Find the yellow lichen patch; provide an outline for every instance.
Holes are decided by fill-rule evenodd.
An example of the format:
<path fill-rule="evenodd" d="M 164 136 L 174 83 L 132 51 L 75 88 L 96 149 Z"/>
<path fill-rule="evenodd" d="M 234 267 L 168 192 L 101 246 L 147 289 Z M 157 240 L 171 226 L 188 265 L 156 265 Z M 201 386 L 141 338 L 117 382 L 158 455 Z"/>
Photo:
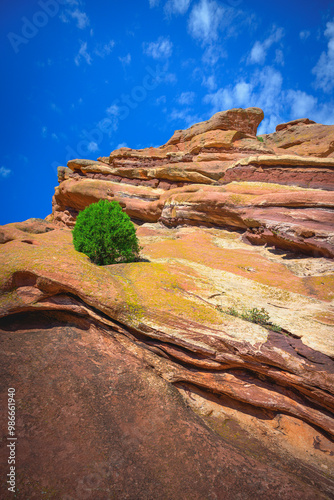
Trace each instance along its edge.
<path fill-rule="evenodd" d="M 45 234 L 37 235 L 40 245 L 28 245 L 19 241 L 13 241 L 8 243 L 1 248 L 1 261 L 0 269 L 1 283 L 2 287 L 15 272 L 28 272 L 47 279 L 54 283 L 58 283 L 61 288 L 65 288 L 67 292 L 78 293 L 87 299 L 91 298 L 95 301 L 99 300 L 103 294 L 108 298 L 113 299 L 117 293 L 118 282 L 110 277 L 106 269 L 93 265 L 85 255 L 75 251 L 72 241 L 72 235 L 70 231 L 54 231 Z"/>
<path fill-rule="evenodd" d="M 165 241 L 154 242 L 144 246 L 144 252 L 150 257 L 155 259 L 168 258 L 179 258 L 209 266 L 214 269 L 227 271 L 263 284 L 280 288 L 287 291 L 327 300 L 331 299 L 330 290 L 333 277 L 329 276 L 319 278 L 305 278 L 296 276 L 287 267 L 280 263 L 273 262 L 258 253 L 249 251 L 244 249 L 219 247 L 214 244 L 212 236 L 207 232 L 198 230 L 196 233 L 184 234 L 181 238 Z"/>
<path fill-rule="evenodd" d="M 230 194 L 226 201 L 226 204 L 229 205 L 244 206 L 250 204 L 253 198 L 253 196 L 252 195 L 242 194 L 233 193 L 231 194 Z"/>
<path fill-rule="evenodd" d="M 314 191 L 319 192 L 319 190 L 302 188 L 297 186 L 283 185 L 273 183 L 259 182 L 250 182 L 244 181 L 238 182 L 234 181 L 224 186 L 226 190 L 237 193 L 248 194 L 256 196 L 263 194 L 268 194 L 280 192 L 292 192 L 301 191 L 312 192 Z"/>
<path fill-rule="evenodd" d="M 328 311 L 319 313 L 314 317 L 315 320 L 323 324 L 327 325 L 334 326 L 334 313 L 330 312 L 331 311 Z"/>
<path fill-rule="evenodd" d="M 120 270 L 120 266 L 109 266 L 109 271 L 114 277 L 118 277 L 122 282 L 121 298 L 123 302 L 132 314 L 134 319 L 140 320 L 143 311 L 142 307 L 148 310 L 159 310 L 159 313 L 172 314 L 181 318 L 199 322 L 203 324 L 219 324 L 222 320 L 221 316 L 213 307 L 196 297 L 197 288 L 195 283 L 194 276 L 189 276 L 189 269 L 179 264 L 149 263 L 138 263 L 123 265 Z"/>
<path fill-rule="evenodd" d="M 21 302 L 15 290 L 14 291 L 8 292 L 7 292 L 0 294 L 0 311 L 4 313 L 5 315 L 5 312 L 10 310 L 13 306 L 15 304 L 19 305 Z"/>
<path fill-rule="evenodd" d="M 328 275 L 319 276 L 303 277 L 302 279 L 304 283 L 305 288 L 309 291 L 310 295 L 313 295 L 322 300 L 330 301 L 334 299 L 334 274 L 330 274 Z"/>
<path fill-rule="evenodd" d="M 146 310 L 157 310 L 166 317 L 170 314 L 188 320 L 208 324 L 221 322 L 221 315 L 211 306 L 190 294 L 197 291 L 193 272 L 191 277 L 188 271 L 183 265 L 164 264 L 145 262 L 99 266 L 93 265 L 85 255 L 76 251 L 73 246 L 71 231 L 55 231 L 38 236 L 39 246 L 28 245 L 18 241 L 9 242 L 2 247 L 3 266 L 0 270 L 4 286 L 15 272 L 26 272 L 34 274 L 38 278 L 53 284 L 62 293 L 71 293 L 78 296 L 91 306 L 95 307 L 116 319 L 121 319 L 130 324 L 138 324 L 146 314 Z M 20 300 L 16 293 L 9 290 L 2 294 L 0 304 L 2 309 L 7 311 L 16 309 L 20 304 Z"/>

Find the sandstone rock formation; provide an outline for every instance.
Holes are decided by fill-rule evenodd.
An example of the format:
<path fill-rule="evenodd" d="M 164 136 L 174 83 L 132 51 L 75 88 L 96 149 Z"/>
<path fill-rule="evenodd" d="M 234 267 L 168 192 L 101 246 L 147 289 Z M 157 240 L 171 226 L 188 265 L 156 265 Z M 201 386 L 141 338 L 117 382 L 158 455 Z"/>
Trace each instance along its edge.
<path fill-rule="evenodd" d="M 330 498 L 334 495 L 334 360 L 333 167 L 334 158 L 288 151 L 266 135 L 263 143 L 256 138 L 256 128 L 263 116 L 260 109 L 226 111 L 185 131 L 178 131 L 163 147 L 138 150 L 122 148 L 96 161 L 75 159 L 59 170 L 59 182 L 53 202 L 53 214 L 46 221 L 35 219 L 0 227 L 0 329 L 1 405 L 5 407 L 8 386 L 17 388 L 18 481 L 19 498 L 107 499 L 200 499 L 259 498 L 263 499 Z M 78 211 L 100 198 L 117 199 L 137 224 L 137 233 L 142 249 L 141 262 L 98 267 L 74 250 L 71 231 Z M 263 326 L 244 320 L 235 313 L 262 307 L 270 314 L 271 324 Z M 277 135 L 296 128 L 325 127 L 304 119 L 279 126 Z M 7 467 L 7 449 L 0 448 L 0 463 Z M 6 422 L 1 420 L 1 436 L 6 440 Z M 1 483 L 1 498 L 11 498 Z M 326 135 L 317 135 L 325 150 Z"/>
<path fill-rule="evenodd" d="M 145 224 L 137 229 L 142 246 L 144 262 L 98 267 L 73 248 L 71 231 L 62 228 L 28 233 L 34 225 L 29 222 L 6 226 L 7 242 L 1 245 L 1 292 L 0 296 L 3 384 L 16 386 L 19 404 L 18 434 L 22 450 L 18 457 L 21 490 L 25 498 L 33 492 L 54 491 L 57 497 L 66 493 L 69 498 L 152 498 L 155 490 L 156 498 L 222 498 L 226 497 L 259 498 L 325 498 L 334 492 L 331 475 L 334 449 L 333 386 L 333 265 L 324 258 L 295 258 L 244 244 L 237 233 L 217 229 L 188 227 L 171 229 L 155 224 Z M 231 306 L 238 309 L 264 306 L 283 331 L 277 333 L 222 312 Z M 195 480 L 196 487 L 192 494 L 189 489 Z"/>
<path fill-rule="evenodd" d="M 91 203 L 101 198 L 118 200 L 132 218 L 145 222 L 162 222 L 169 226 L 184 224 L 209 224 L 214 226 L 236 228 L 244 231 L 246 240 L 254 244 L 267 244 L 316 256 L 334 257 L 333 217 L 334 157 L 330 157 L 334 147 L 334 127 L 320 125 L 305 119 L 279 125 L 276 133 L 256 138 L 257 127 L 263 117 L 263 112 L 257 108 L 249 108 L 245 110 L 236 109 L 216 114 L 208 121 L 194 125 L 185 131 L 178 130 L 166 144 L 160 147 L 137 150 L 122 148 L 111 153 L 109 157 L 101 157 L 96 161 L 75 159 L 68 162 L 67 171 L 62 166 L 59 172 L 60 184 L 54 195 L 53 215 L 56 223 L 73 227 L 77 213 Z"/>
<path fill-rule="evenodd" d="M 321 158 L 330 157 L 334 157 L 334 125 L 321 125 L 307 119 L 301 119 L 276 126 L 276 133 L 264 136 L 263 137 L 269 145 L 287 150 L 290 154 L 292 152 L 302 156 L 312 156 Z"/>

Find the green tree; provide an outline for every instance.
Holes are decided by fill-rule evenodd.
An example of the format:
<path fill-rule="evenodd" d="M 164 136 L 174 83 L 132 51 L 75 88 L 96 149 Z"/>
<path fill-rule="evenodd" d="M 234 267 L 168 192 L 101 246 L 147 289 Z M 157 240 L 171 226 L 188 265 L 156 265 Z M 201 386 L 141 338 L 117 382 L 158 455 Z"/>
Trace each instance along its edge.
<path fill-rule="evenodd" d="M 73 240 L 74 246 L 77 251 L 85 253 L 93 262 L 99 265 L 107 265 L 122 262 L 131 262 L 138 258 L 140 249 L 134 225 L 127 214 L 123 212 L 119 203 L 115 201 L 100 200 L 99 202 L 91 204 L 78 214 L 75 226 L 73 232 Z"/>

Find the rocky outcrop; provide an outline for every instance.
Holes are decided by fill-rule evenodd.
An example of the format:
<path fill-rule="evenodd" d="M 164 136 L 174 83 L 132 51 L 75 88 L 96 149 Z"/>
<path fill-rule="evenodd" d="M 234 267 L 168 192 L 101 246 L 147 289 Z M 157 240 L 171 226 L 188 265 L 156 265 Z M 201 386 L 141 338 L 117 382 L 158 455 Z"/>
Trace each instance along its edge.
<path fill-rule="evenodd" d="M 298 119 L 285 123 L 276 125 L 276 132 L 278 132 L 282 130 L 288 129 L 295 125 L 302 125 L 315 124 L 316 122 L 307 118 L 302 118 L 304 119 Z"/>
<path fill-rule="evenodd" d="M 331 128 L 303 119 L 278 126 L 276 133 L 258 138 L 255 131 L 264 113 L 256 108 L 229 110 L 176 134 L 162 147 L 137 150 L 122 148 L 96 160 L 74 159 L 59 169 L 52 214 L 45 220 L 35 219 L 0 227 L 0 331 L 1 403 L 6 406 L 8 387 L 15 387 L 17 396 L 17 471 L 17 492 L 23 498 L 147 499 L 158 498 L 184 499 L 257 498 L 261 499 L 330 498 L 334 496 L 334 308 L 333 156 L 331 152 Z M 134 221 L 142 250 L 139 262 L 98 267 L 74 249 L 71 229 L 80 210 L 100 199 L 117 200 Z M 7 449 L 0 448 L 1 469 L 7 468 Z M 0 498 L 9 498 L 3 481 L 0 485 Z M 260 311 L 271 319 L 258 325 Z M 2 441 L 7 440 L 7 429 L 2 426 Z M 301 141 L 293 147 L 293 134 Z"/>
<path fill-rule="evenodd" d="M 119 498 L 151 498 L 153 489 L 158 497 L 185 498 L 219 498 L 223 487 L 227 497 L 287 498 L 324 498 L 334 493 L 332 476 L 334 423 L 333 365 L 334 347 L 332 333 L 333 265 L 324 259 L 289 259 L 259 247 L 252 248 L 240 241 L 239 234 L 216 229 L 184 228 L 169 229 L 159 224 L 145 224 L 136 230 L 142 246 L 143 262 L 97 267 L 73 248 L 71 232 L 67 228 L 31 234 L 31 243 L 26 242 L 30 226 L 28 222 L 6 226 L 7 242 L 1 245 L 0 330 L 4 347 L 0 353 L 5 385 L 15 386 L 22 405 L 17 431 L 21 445 L 18 466 L 21 471 L 21 491 L 26 497 L 33 491 L 53 490 L 56 496 L 104 498 L 111 493 Z M 282 329 L 277 332 L 243 320 L 225 312 L 231 307 L 237 310 L 265 307 L 273 322 Z M 187 486 L 198 472 L 195 492 L 190 494 Z M 244 481 L 245 471 L 253 476 L 251 482 Z M 42 460 L 43 464 L 43 486 L 39 482 Z M 39 453 L 47 445 L 48 453 Z"/>
<path fill-rule="evenodd" d="M 230 167 L 226 171 L 221 179 L 223 183 L 246 180 L 258 182 L 276 182 L 283 185 L 292 185 L 309 188 L 313 188 L 334 191 L 334 158 L 323 158 L 311 157 L 305 158 L 300 156 L 290 155 L 261 155 L 259 156 L 252 156 L 238 160 Z"/>
<path fill-rule="evenodd" d="M 73 227 L 77 213 L 91 203 L 101 198 L 118 200 L 132 218 L 144 222 L 162 222 L 170 226 L 181 224 L 214 225 L 218 227 L 237 228 L 245 232 L 245 240 L 253 244 L 266 244 L 307 254 L 334 257 L 334 237 L 331 222 L 333 211 L 330 192 L 334 191 L 334 159 L 318 151 L 331 150 L 332 127 L 316 124 L 306 118 L 279 125 L 276 133 L 256 138 L 256 128 L 264 116 L 259 108 L 249 108 L 245 110 L 237 109 L 218 113 L 209 120 L 195 125 L 186 130 L 176 131 L 170 140 L 162 147 L 137 150 L 123 148 L 113 151 L 109 157 L 101 157 L 97 161 L 77 159 L 68 162 L 68 168 L 60 167 L 60 185 L 56 189 L 53 206 L 53 215 L 56 223 Z M 297 133 L 300 148 L 296 150 L 289 141 Z M 270 191 L 274 194 L 267 203 L 256 198 L 262 196 L 268 197 Z"/>
<path fill-rule="evenodd" d="M 210 131 L 220 130 L 227 131 L 238 131 L 245 134 L 249 134 L 255 136 L 257 131 L 258 126 L 264 117 L 263 110 L 254 107 L 245 109 L 239 108 L 235 108 L 230 110 L 217 113 L 208 120 L 194 125 L 186 130 L 177 130 L 167 144 L 176 144 L 191 140 L 194 137 Z"/>
<path fill-rule="evenodd" d="M 278 125 L 275 133 L 262 136 L 269 146 L 286 150 L 290 154 L 291 152 L 303 156 L 311 156 L 323 158 L 328 157 L 334 157 L 334 125 L 324 125 L 315 123 L 307 119 L 302 119 Z"/>

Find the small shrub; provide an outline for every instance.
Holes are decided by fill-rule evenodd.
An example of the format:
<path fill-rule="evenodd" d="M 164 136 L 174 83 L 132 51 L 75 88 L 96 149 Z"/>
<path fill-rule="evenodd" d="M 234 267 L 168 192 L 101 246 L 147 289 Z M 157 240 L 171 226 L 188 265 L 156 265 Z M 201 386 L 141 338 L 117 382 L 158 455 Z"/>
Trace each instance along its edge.
<path fill-rule="evenodd" d="M 85 253 L 95 264 L 102 265 L 107 265 L 122 262 L 132 262 L 138 258 L 140 249 L 134 225 L 127 214 L 123 212 L 119 203 L 115 201 L 100 200 L 99 202 L 91 204 L 78 214 L 75 226 L 73 232 L 73 240 L 74 246 L 77 251 Z"/>
<path fill-rule="evenodd" d="M 239 318 L 252 323 L 259 324 L 265 328 L 277 332 L 282 332 L 282 328 L 275 324 L 270 321 L 270 317 L 267 311 L 263 308 L 259 309 L 257 308 L 247 309 L 240 313 L 238 310 L 233 307 L 228 307 L 230 308 L 224 310 L 219 306 L 216 307 L 221 312 L 225 312 L 225 313 Z"/>
<path fill-rule="evenodd" d="M 239 313 L 238 312 L 234 307 L 232 307 L 228 308 L 225 312 L 226 312 L 230 315 L 237 317 L 239 317 Z"/>
<path fill-rule="evenodd" d="M 263 137 L 259 136 L 257 136 L 257 140 L 261 142 L 265 142 L 264 141 Z"/>
<path fill-rule="evenodd" d="M 254 308 L 247 310 L 241 314 L 241 318 L 253 323 L 264 325 L 270 324 L 270 317 L 267 311 L 263 308 L 262 307 L 260 311 L 258 308 Z"/>

